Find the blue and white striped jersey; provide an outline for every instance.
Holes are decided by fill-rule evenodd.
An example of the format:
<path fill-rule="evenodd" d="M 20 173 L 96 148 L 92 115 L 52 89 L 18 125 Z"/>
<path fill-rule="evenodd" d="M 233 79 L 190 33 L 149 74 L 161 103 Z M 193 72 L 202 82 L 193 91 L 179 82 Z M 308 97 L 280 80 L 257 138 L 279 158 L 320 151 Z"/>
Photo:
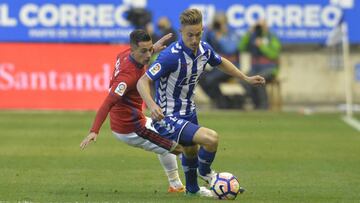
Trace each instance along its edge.
<path fill-rule="evenodd" d="M 196 57 L 189 48 L 185 46 L 182 40 L 177 41 L 179 42 L 175 42 L 161 52 L 157 59 L 146 72 L 147 76 L 155 82 L 155 89 L 156 93 L 155 98 L 156 102 L 162 109 L 165 116 L 174 116 L 179 117 L 191 114 L 191 113 L 195 112 L 195 105 L 194 101 L 195 87 L 197 85 L 200 76 L 204 70 L 206 64 L 208 63 L 212 66 L 217 66 L 222 62 L 220 57 L 212 48 L 208 43 L 200 41 Z"/>

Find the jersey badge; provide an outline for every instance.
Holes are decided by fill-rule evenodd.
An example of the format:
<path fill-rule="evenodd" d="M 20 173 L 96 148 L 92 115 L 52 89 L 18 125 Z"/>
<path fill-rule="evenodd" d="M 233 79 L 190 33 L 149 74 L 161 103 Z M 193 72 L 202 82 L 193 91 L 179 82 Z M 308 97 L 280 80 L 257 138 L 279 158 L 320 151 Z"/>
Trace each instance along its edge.
<path fill-rule="evenodd" d="M 157 63 L 153 65 L 149 70 L 149 71 L 154 77 L 161 69 L 161 64 Z"/>
<path fill-rule="evenodd" d="M 123 96 L 126 90 L 127 86 L 128 85 L 124 82 L 120 82 L 116 89 L 115 88 L 115 93 L 121 96 Z"/>

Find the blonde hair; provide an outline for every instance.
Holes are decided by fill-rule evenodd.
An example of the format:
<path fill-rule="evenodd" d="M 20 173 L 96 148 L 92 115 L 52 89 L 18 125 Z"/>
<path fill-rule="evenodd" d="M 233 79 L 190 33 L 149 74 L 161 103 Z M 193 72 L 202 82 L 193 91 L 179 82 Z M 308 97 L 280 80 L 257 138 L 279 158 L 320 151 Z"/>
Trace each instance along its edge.
<path fill-rule="evenodd" d="M 202 24 L 202 14 L 200 10 L 196 9 L 186 9 L 188 10 L 183 11 L 180 16 L 180 22 L 182 26 L 189 25 L 193 25 Z"/>

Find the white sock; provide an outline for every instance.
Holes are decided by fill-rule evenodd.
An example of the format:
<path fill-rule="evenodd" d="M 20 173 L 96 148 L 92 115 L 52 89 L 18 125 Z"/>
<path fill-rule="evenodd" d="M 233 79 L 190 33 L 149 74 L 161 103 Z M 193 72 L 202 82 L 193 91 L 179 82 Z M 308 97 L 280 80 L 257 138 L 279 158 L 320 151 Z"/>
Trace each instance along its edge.
<path fill-rule="evenodd" d="M 166 174 L 167 175 L 170 186 L 175 188 L 179 188 L 183 187 L 183 185 L 179 177 L 178 171 L 178 167 L 176 157 L 176 155 L 169 153 L 168 154 L 162 155 L 158 155 L 160 162 L 163 167 Z"/>

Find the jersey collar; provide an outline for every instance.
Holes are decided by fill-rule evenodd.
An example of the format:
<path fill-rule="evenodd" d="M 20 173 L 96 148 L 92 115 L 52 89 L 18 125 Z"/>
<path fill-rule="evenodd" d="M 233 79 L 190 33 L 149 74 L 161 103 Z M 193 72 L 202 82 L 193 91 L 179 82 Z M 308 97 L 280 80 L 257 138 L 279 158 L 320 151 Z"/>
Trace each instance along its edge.
<path fill-rule="evenodd" d="M 133 58 L 131 54 L 129 54 L 129 59 L 136 67 L 140 69 L 144 67 L 144 65 L 139 63 Z"/>
<path fill-rule="evenodd" d="M 202 54 L 202 52 L 200 48 L 201 44 L 200 46 L 201 42 L 200 42 L 197 52 L 196 56 L 194 55 L 192 50 L 185 45 L 182 39 L 181 40 L 180 38 L 179 43 L 181 46 L 183 50 L 184 52 L 185 50 L 185 53 L 193 58 L 197 58 L 198 56 Z"/>

